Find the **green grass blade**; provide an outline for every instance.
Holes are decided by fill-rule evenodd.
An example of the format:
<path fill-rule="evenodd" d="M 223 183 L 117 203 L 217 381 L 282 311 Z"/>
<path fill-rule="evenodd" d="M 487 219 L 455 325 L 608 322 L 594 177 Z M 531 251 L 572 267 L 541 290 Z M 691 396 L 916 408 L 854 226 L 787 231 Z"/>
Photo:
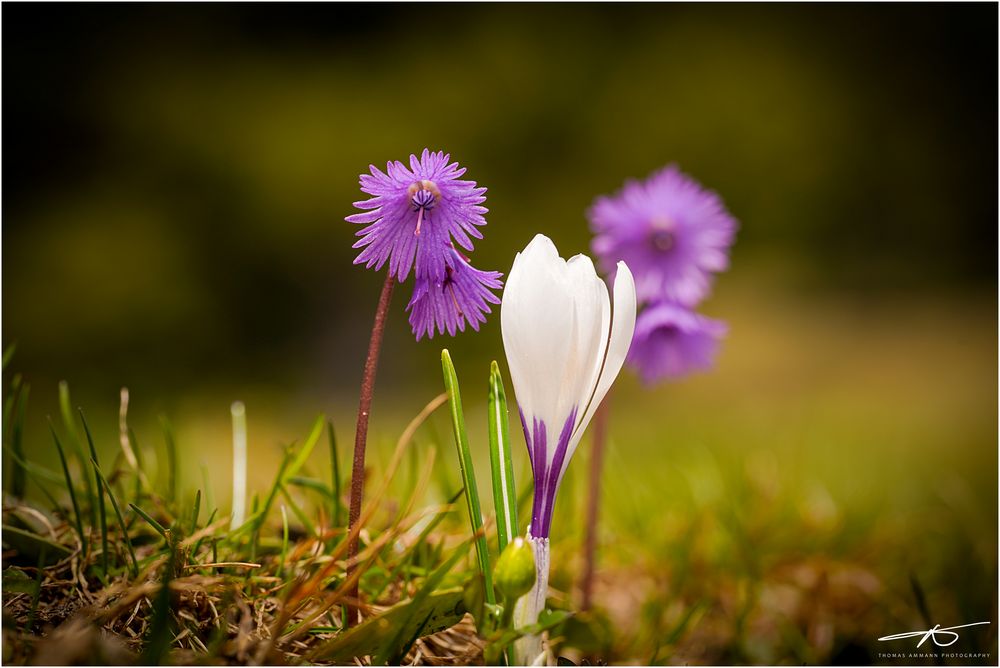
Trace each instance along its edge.
<path fill-rule="evenodd" d="M 324 424 L 326 420 L 325 416 L 321 414 L 314 423 L 309 435 L 290 463 L 285 472 L 282 482 L 284 483 L 289 478 L 297 474 L 307 460 L 322 434 Z"/>
<path fill-rule="evenodd" d="M 25 626 L 25 633 L 30 634 L 34 625 L 40 600 L 40 596 L 44 577 L 44 570 L 46 555 L 46 550 L 43 545 L 37 564 L 36 575 L 34 583 L 35 584 L 28 619 Z"/>
<path fill-rule="evenodd" d="M 3 542 L 11 547 L 26 558 L 37 558 L 44 549 L 46 556 L 46 566 L 51 565 L 74 554 L 72 549 L 47 537 L 41 536 L 29 530 L 20 528 L 9 524 L 2 524 Z"/>
<path fill-rule="evenodd" d="M 343 503 L 341 499 L 341 479 L 337 441 L 335 435 L 334 426 L 332 421 L 327 421 L 331 466 L 331 487 L 334 505 L 332 512 L 332 517 L 333 525 L 339 527 L 342 523 L 342 515 Z"/>
<path fill-rule="evenodd" d="M 192 549 L 190 554 L 194 557 L 198 554 L 199 550 L 205 539 L 205 536 L 201 536 L 195 544 Z M 206 527 L 210 526 L 215 518 L 218 510 L 217 507 L 211 511 L 205 524 Z"/>
<path fill-rule="evenodd" d="M 491 371 L 489 383 L 489 400 L 488 423 L 494 507 L 496 512 L 499 552 L 502 552 L 508 543 L 519 534 L 517 508 L 517 501 L 510 442 L 508 408 L 502 379 L 497 362 L 493 361 L 491 365 Z"/>
<path fill-rule="evenodd" d="M 200 464 L 203 486 L 205 494 L 205 499 L 206 507 L 216 510 L 217 506 L 215 502 L 213 490 L 207 465 L 202 461 Z M 212 522 L 207 522 L 206 525 L 210 524 Z"/>
<path fill-rule="evenodd" d="M 135 498 L 137 501 L 141 498 L 144 484 L 148 484 L 146 477 L 142 472 L 145 470 L 144 462 L 144 458 L 136 436 L 133 429 L 129 426 L 127 432 L 127 437 L 129 445 L 136 460 L 137 465 L 135 473 Z M 152 493 L 152 489 L 147 489 L 148 492 Z"/>
<path fill-rule="evenodd" d="M 86 497 L 90 523 L 91 527 L 96 524 L 96 501 L 93 486 L 87 471 L 86 463 L 88 459 L 83 449 L 82 440 L 74 419 L 68 384 L 66 381 L 60 381 L 58 391 L 60 412 L 64 428 L 68 436 L 68 441 L 73 450 L 81 470 L 81 476 Z"/>
<path fill-rule="evenodd" d="M 2 454 L 3 458 L 3 463 L 2 470 L 13 472 L 15 467 L 10 461 L 11 456 L 8 444 L 10 440 L 9 435 L 10 427 L 19 394 L 21 379 L 20 374 L 15 374 L 12 379 L 9 393 L 4 402 L 2 426 L 2 441 L 4 445 Z M 4 489 L 8 488 L 4 479 Z"/>
<path fill-rule="evenodd" d="M 134 503 L 130 503 L 129 507 L 144 520 L 155 530 L 169 543 L 169 531 Z"/>
<path fill-rule="evenodd" d="M 496 603 L 492 582 L 492 578 L 487 541 L 483 529 L 483 519 L 473 463 L 466 430 L 457 374 L 448 350 L 444 349 L 442 353 L 442 367 L 445 385 L 449 400 L 449 405 L 461 472 L 463 477 L 465 493 L 473 536 L 477 536 L 475 543 L 479 567 L 484 583 L 485 595 L 488 602 L 492 604 Z"/>
<path fill-rule="evenodd" d="M 6 455 L 25 471 L 28 480 L 32 481 L 49 501 L 53 509 L 59 509 L 61 506 L 42 481 L 45 480 L 62 486 L 66 485 L 63 477 L 52 471 L 46 468 L 21 458 L 8 446 L 3 446 L 3 453 Z"/>
<path fill-rule="evenodd" d="M 201 498 L 202 496 L 200 488 L 196 493 L 192 514 L 191 524 L 189 534 L 194 534 L 197 529 L 201 503 Z"/>
<path fill-rule="evenodd" d="M 108 553 L 109 549 L 108 542 L 106 511 L 101 479 L 97 469 L 95 466 L 95 487 L 97 500 L 98 516 L 102 540 L 102 571 L 106 579 L 108 571 Z M 84 415 L 82 408 L 79 408 L 79 413 L 91 454 L 91 459 L 95 462 L 99 462 L 93 439 Z"/>
<path fill-rule="evenodd" d="M 280 489 L 281 493 L 296 516 L 306 529 L 310 535 L 318 537 L 319 533 L 313 523 L 299 505 L 293 499 L 285 485 L 281 485 Z"/>
<path fill-rule="evenodd" d="M 163 432 L 167 455 L 168 473 L 168 498 L 172 501 L 176 500 L 178 492 L 178 458 L 176 442 L 172 425 L 166 416 L 160 415 L 161 428 Z"/>
<path fill-rule="evenodd" d="M 49 418 L 48 422 L 51 433 L 58 451 L 59 456 L 74 513 L 75 526 L 81 543 L 83 553 L 86 554 L 87 544 L 86 537 L 83 528 L 83 520 L 72 481 L 72 478 L 68 466 L 63 447 L 55 431 L 51 418 Z"/>
<path fill-rule="evenodd" d="M 326 499 L 331 499 L 332 493 L 328 486 L 320 480 L 298 476 L 288 478 L 287 483 L 294 486 L 312 490 L 322 495 Z"/>
<path fill-rule="evenodd" d="M 253 532 L 251 540 L 251 547 L 250 560 L 253 561 L 256 557 L 260 531 L 273 504 L 275 499 L 283 486 L 284 474 L 290 464 L 292 449 L 286 448 L 274 482 L 269 491 L 262 508 L 258 509 L 258 498 L 255 493 L 251 507 L 251 516 L 253 520 Z"/>
<path fill-rule="evenodd" d="M 286 450 L 279 467 L 275 480 L 270 489 L 262 507 L 258 510 L 256 498 L 252 506 L 251 514 L 257 517 L 255 529 L 261 528 L 285 480 L 285 473 L 288 469 L 291 457 L 291 450 Z"/>
<path fill-rule="evenodd" d="M 171 597 L 169 586 L 173 576 L 177 557 L 175 547 L 171 547 L 169 558 L 164 566 L 161 587 L 154 600 L 152 619 L 146 639 L 146 647 L 138 663 L 142 665 L 160 665 L 164 663 L 165 655 L 170 646 L 173 636 L 171 629 L 172 624 Z"/>
<path fill-rule="evenodd" d="M 313 536 L 317 533 L 314 525 L 294 502 L 288 494 L 285 485 L 302 468 L 318 442 L 323 432 L 323 427 L 326 420 L 325 416 L 321 414 L 315 421 L 308 437 L 301 447 L 296 452 L 292 448 L 288 448 L 279 468 L 278 474 L 261 511 L 258 520 L 256 530 L 259 531 L 268 514 L 279 491 L 283 493 L 296 514 L 306 527 L 311 529 Z M 253 543 L 256 545 L 256 535 Z"/>
<path fill-rule="evenodd" d="M 282 524 L 282 545 L 280 559 L 276 575 L 280 578 L 283 574 L 284 567 L 286 562 L 289 539 L 289 534 L 287 514 L 284 504 L 281 506 Z"/>
<path fill-rule="evenodd" d="M 16 350 L 17 344 L 16 342 L 12 342 L 5 350 L 3 354 L 2 361 L 2 370 L 6 370 L 8 365 L 12 358 Z"/>
<path fill-rule="evenodd" d="M 27 460 L 20 456 L 9 446 L 4 446 L 4 452 L 19 466 L 24 469 L 26 473 L 40 488 L 42 480 L 64 486 L 65 482 L 64 477 L 60 475 L 56 472 Z"/>
<path fill-rule="evenodd" d="M 96 459 L 92 459 L 91 462 L 94 468 L 96 475 L 99 477 L 104 488 L 107 492 L 117 519 L 118 524 L 131 560 L 131 569 L 133 578 L 138 576 L 138 566 L 136 556 L 118 503 L 112 488 L 100 468 Z"/>
<path fill-rule="evenodd" d="M 19 393 L 21 382 L 21 375 L 16 373 L 12 379 L 9 394 L 4 402 L 3 417 L 3 431 L 4 441 L 7 442 L 7 432 L 8 428 L 11 423 L 17 397 Z"/>
<path fill-rule="evenodd" d="M 396 582 L 400 571 L 412 561 L 414 555 L 426 542 L 430 535 L 447 515 L 454 509 L 450 508 L 464 492 L 464 488 L 458 491 L 447 503 L 447 507 L 436 514 L 420 533 L 414 542 L 398 560 L 384 580 L 382 585 L 371 598 L 377 601 L 389 584 Z"/>
<path fill-rule="evenodd" d="M 11 450 L 16 457 L 13 469 L 11 491 L 16 498 L 24 498 L 26 489 L 27 477 L 27 469 L 23 463 L 25 459 L 22 441 L 26 409 L 30 388 L 29 384 L 25 383 L 21 386 L 16 405 L 16 409 L 12 424 L 11 437 Z"/>

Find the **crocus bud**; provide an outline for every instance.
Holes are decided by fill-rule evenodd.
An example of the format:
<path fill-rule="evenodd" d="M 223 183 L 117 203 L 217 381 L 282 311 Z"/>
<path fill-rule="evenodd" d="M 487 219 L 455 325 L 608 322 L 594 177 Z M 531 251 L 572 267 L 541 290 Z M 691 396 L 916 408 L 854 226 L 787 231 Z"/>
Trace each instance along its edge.
<path fill-rule="evenodd" d="M 531 545 L 521 537 L 517 537 L 506 547 L 500 556 L 494 571 L 494 580 L 497 590 L 504 596 L 506 601 L 513 602 L 531 590 L 536 580 L 536 573 L 534 555 Z"/>

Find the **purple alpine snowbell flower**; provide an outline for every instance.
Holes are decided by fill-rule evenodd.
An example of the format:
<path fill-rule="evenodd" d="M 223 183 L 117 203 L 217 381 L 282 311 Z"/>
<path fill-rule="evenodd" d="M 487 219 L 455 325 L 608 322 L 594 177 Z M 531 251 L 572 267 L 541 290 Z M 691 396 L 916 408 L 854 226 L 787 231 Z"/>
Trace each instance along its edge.
<path fill-rule="evenodd" d="M 635 276 L 637 296 L 640 302 L 668 300 L 693 307 L 710 292 L 712 273 L 728 268 L 728 250 L 734 239 L 737 222 L 727 211 L 720 197 L 680 171 L 674 164 L 654 173 L 646 181 L 628 181 L 615 196 L 599 196 L 588 213 L 595 236 L 591 248 L 598 257 L 602 271 L 611 276 L 618 260 L 625 260 Z"/>
<path fill-rule="evenodd" d="M 661 302 L 645 308 L 637 318 L 634 335 L 627 359 L 630 366 L 636 369 L 645 384 L 650 385 L 664 379 L 677 379 L 696 371 L 707 370 L 713 365 L 720 341 L 727 331 L 725 323 L 702 316 L 683 306 L 667 302 Z"/>
<path fill-rule="evenodd" d="M 354 248 L 363 248 L 354 262 L 378 270 L 388 261 L 390 274 L 400 281 L 404 281 L 414 265 L 417 276 L 441 280 L 445 277 L 448 255 L 453 241 L 468 251 L 473 249 L 472 237 L 482 239 L 482 233 L 476 228 L 486 224 L 484 202 L 486 189 L 472 181 L 459 179 L 467 170 L 450 161 L 450 155 L 425 149 L 419 159 L 411 154 L 409 169 L 400 161 L 388 162 L 384 173 L 371 164 L 369 174 L 360 175 L 361 190 L 373 197 L 353 204 L 365 212 L 347 216 L 346 221 L 367 225 L 356 234 L 362 238 L 354 244 Z"/>
<path fill-rule="evenodd" d="M 485 314 L 490 313 L 489 303 L 500 304 L 500 299 L 489 290 L 502 287 L 501 272 L 476 270 L 456 249 L 451 249 L 443 278 L 417 277 L 412 298 L 407 307 L 410 312 L 409 321 L 418 341 L 425 335 L 432 339 L 436 331 L 442 334 L 446 331 L 453 337 L 457 331 L 464 331 L 466 320 L 475 331 L 486 319 Z"/>

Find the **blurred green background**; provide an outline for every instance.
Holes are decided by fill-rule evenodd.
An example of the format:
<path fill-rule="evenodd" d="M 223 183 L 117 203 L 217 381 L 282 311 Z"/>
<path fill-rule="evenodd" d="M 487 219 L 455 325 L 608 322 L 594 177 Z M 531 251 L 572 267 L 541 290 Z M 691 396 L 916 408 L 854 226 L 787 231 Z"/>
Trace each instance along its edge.
<path fill-rule="evenodd" d="M 355 226 L 342 221 L 358 198 L 357 174 L 427 147 L 449 151 L 488 192 L 489 224 L 473 256 L 477 267 L 507 271 L 515 253 L 538 231 L 551 236 L 566 256 L 589 249 L 585 211 L 594 197 L 672 161 L 721 195 L 741 225 L 731 265 L 703 310 L 731 326 L 715 372 L 646 392 L 626 373 L 615 398 L 606 490 L 601 604 L 623 620 L 645 601 L 654 606 L 631 633 L 651 641 L 704 592 L 734 591 L 718 608 L 747 633 L 723 658 L 730 661 L 872 659 L 871 635 L 921 628 L 909 578 L 918 577 L 942 626 L 996 618 L 997 478 L 997 7 L 993 5 L 4 5 L 3 343 L 18 342 L 13 366 L 33 384 L 26 441 L 49 460 L 43 415 L 56 410 L 56 382 L 65 378 L 113 452 L 119 387 L 131 388 L 133 423 L 153 425 L 161 411 L 176 422 L 193 487 L 201 460 L 213 470 L 220 496 L 227 487 L 229 402 L 246 400 L 255 457 L 251 481 L 266 485 L 280 443 L 302 436 L 312 416 L 326 410 L 348 442 L 380 276 L 352 265 Z M 373 464 L 411 416 L 440 390 L 439 350 L 447 345 L 458 364 L 473 425 L 481 425 L 489 360 L 502 354 L 497 315 L 477 333 L 415 343 L 406 322 L 407 285 L 398 289 L 388 324 L 373 413 Z M 782 626 L 755 627 L 755 616 L 773 608 L 794 621 L 786 597 L 746 583 L 783 581 L 774 571 L 819 559 L 849 563 L 873 607 L 829 612 L 860 627 L 792 625 L 806 640 L 796 645 Z M 581 532 L 571 506 L 582 498 L 584 463 L 573 466 L 563 499 L 568 520 L 552 534 L 572 554 Z M 710 649 L 724 642 L 696 639 L 677 655 L 694 662 L 718 659 Z M 638 568 L 633 602 L 613 583 Z M 561 581 L 569 589 L 579 564 L 568 559 Z M 702 578 L 693 592 L 678 574 L 684 568 Z M 442 419 L 443 456 L 453 456 Z M 979 646 L 995 648 L 995 629 Z"/>

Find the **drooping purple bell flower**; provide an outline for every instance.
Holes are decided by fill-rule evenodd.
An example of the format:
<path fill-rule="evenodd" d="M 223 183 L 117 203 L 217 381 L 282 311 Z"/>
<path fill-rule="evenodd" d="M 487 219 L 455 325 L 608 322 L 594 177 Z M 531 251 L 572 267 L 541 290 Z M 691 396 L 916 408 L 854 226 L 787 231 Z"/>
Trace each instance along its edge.
<path fill-rule="evenodd" d="M 407 307 L 410 312 L 409 321 L 418 341 L 426 334 L 430 338 L 434 338 L 435 332 L 442 334 L 446 331 L 453 337 L 457 331 L 464 331 L 467 322 L 476 332 L 491 311 L 489 304 L 500 304 L 500 299 L 489 290 L 502 288 L 501 273 L 493 271 L 481 271 L 472 267 L 458 251 L 452 248 L 443 279 L 416 277 L 413 295 Z"/>
<path fill-rule="evenodd" d="M 637 371 L 645 384 L 651 385 L 661 380 L 681 378 L 693 372 L 706 370 L 712 367 L 721 340 L 728 331 L 725 323 L 705 317 L 683 306 L 667 302 L 663 302 L 646 307 L 638 316 L 632 342 L 626 362 Z"/>

